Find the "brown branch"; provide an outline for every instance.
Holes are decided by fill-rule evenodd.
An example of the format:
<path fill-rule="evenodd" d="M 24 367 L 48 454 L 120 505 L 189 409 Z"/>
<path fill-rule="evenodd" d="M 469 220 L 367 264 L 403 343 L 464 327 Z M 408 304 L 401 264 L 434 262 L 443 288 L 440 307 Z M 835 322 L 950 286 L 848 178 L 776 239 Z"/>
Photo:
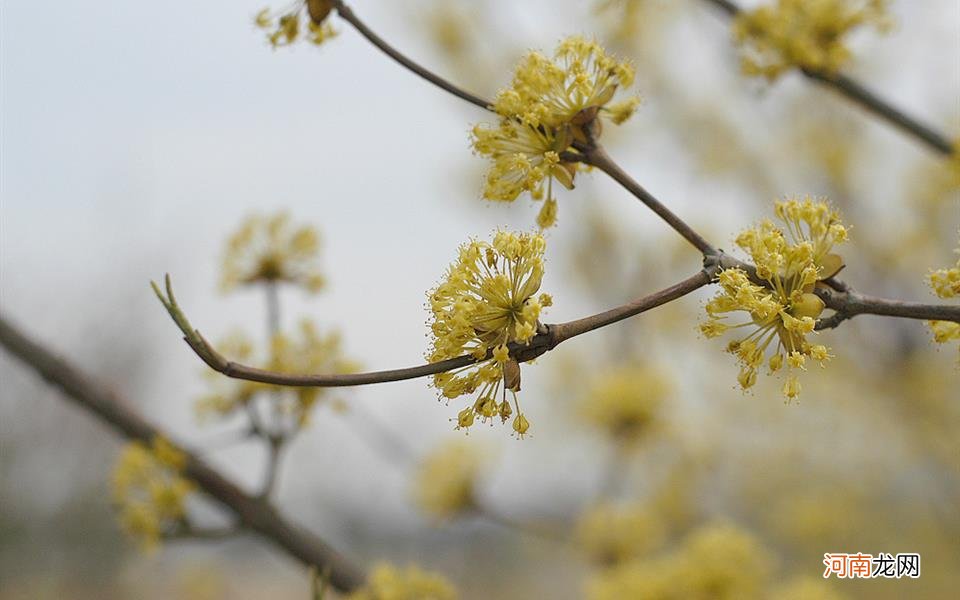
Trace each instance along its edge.
<path fill-rule="evenodd" d="M 470 355 L 466 355 L 442 361 L 408 368 L 352 374 L 309 374 L 301 375 L 275 372 L 231 362 L 218 353 L 189 322 L 175 299 L 169 275 L 166 275 L 166 295 L 152 282 L 154 291 L 184 335 L 184 339 L 194 352 L 212 369 L 232 378 L 293 387 L 347 387 L 412 379 L 445 372 L 476 363 L 478 359 Z M 531 361 L 566 340 L 631 317 L 681 297 L 711 282 L 719 267 L 719 261 L 712 255 L 706 259 L 704 269 L 679 283 L 650 295 L 598 314 L 565 323 L 541 326 L 540 331 L 526 344 L 512 343 L 508 345 L 512 357 L 521 362 Z"/>
<path fill-rule="evenodd" d="M 859 293 L 842 283 L 843 291 L 819 287 L 814 291 L 835 314 L 819 320 L 816 327 L 818 330 L 834 328 L 844 321 L 850 319 L 859 314 L 870 314 L 893 317 L 927 320 L 951 321 L 960 323 L 960 305 L 928 304 L 887 299 L 874 297 Z"/>
<path fill-rule="evenodd" d="M 371 43 L 405 68 L 427 81 L 448 92 L 484 110 L 491 110 L 492 104 L 486 100 L 462 89 L 415 62 L 400 52 L 370 29 L 356 15 L 344 2 L 336 0 L 334 4 L 339 15 L 350 24 Z"/>
<path fill-rule="evenodd" d="M 645 189 L 616 163 L 606 152 L 602 146 L 595 145 L 577 155 L 582 162 L 596 167 L 611 177 L 652 210 L 705 256 L 716 255 L 717 251 L 700 234 L 695 231 L 685 222 Z"/>
<path fill-rule="evenodd" d="M 944 156 L 951 156 L 954 151 L 951 141 L 944 135 L 893 105 L 860 83 L 841 73 L 832 74 L 822 70 L 801 67 L 800 72 L 809 79 L 832 89 L 863 108 L 923 143 L 936 152 Z M 716 6 L 732 18 L 741 13 L 741 8 L 735 3 L 728 0 L 705 0 Z"/>
<path fill-rule="evenodd" d="M 257 533 L 306 565 L 330 570 L 332 584 L 339 590 L 347 592 L 359 588 L 364 582 L 364 573 L 319 538 L 290 522 L 271 503 L 248 494 L 192 453 L 185 452 L 187 459 L 184 474 L 209 496 L 235 515 L 238 525 Z M 129 439 L 149 441 L 160 435 L 169 437 L 128 408 L 115 393 L 95 382 L 75 367 L 28 337 L 0 315 L 0 342 L 12 355 L 17 357 L 49 383 L 60 389 L 78 406 L 97 417 L 105 424 Z"/>

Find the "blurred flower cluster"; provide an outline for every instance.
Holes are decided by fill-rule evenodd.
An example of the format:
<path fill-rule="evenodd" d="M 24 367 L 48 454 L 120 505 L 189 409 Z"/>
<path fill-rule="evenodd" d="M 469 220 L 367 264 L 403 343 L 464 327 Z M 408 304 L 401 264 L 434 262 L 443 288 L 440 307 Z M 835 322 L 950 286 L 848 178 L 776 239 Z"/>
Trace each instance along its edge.
<path fill-rule="evenodd" d="M 307 225 L 297 226 L 292 225 L 288 213 L 282 212 L 269 216 L 255 214 L 247 218 L 236 232 L 229 238 L 223 260 L 221 287 L 225 293 L 243 285 L 287 283 L 300 287 L 309 292 L 318 292 L 323 288 L 325 281 L 319 267 L 319 235 L 316 229 Z"/>
<path fill-rule="evenodd" d="M 403 569 L 387 564 L 379 564 L 372 570 L 364 587 L 346 596 L 347 600 L 455 600 L 458 596 L 454 587 L 441 576 L 433 573 L 426 572 L 415 566 L 410 566 Z"/>
<path fill-rule="evenodd" d="M 112 497 L 118 511 L 121 526 L 131 537 L 136 538 L 144 549 L 149 550 L 156 548 L 164 535 L 174 533 L 182 524 L 185 517 L 185 498 L 193 489 L 193 484 L 182 476 L 187 457 L 166 439 L 158 436 L 148 445 L 138 441 L 129 443 L 121 454 L 114 469 L 112 480 Z"/>
<path fill-rule="evenodd" d="M 872 25 L 885 32 L 892 25 L 886 10 L 887 0 L 775 0 L 775 3 L 741 12 L 734 22 L 734 35 L 742 50 L 741 59 L 744 73 L 753 76 L 760 76 L 773 80 L 792 68 L 810 69 L 834 74 L 848 62 L 851 56 L 845 37 L 853 30 L 866 25 Z"/>

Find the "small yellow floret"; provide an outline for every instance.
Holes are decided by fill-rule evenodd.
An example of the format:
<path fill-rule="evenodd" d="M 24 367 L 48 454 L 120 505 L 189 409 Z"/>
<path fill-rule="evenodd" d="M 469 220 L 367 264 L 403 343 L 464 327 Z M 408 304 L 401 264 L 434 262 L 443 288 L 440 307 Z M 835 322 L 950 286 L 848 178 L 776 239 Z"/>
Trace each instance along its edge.
<path fill-rule="evenodd" d="M 308 33 L 303 37 L 315 45 L 320 45 L 338 34 L 329 23 L 328 17 L 334 6 L 332 0 L 296 0 L 291 8 L 285 11 L 275 13 L 268 8 L 264 8 L 256 14 L 254 21 L 255 25 L 266 32 L 268 42 L 274 48 L 291 45 L 299 39 L 302 33 L 301 20 L 306 19 Z"/>

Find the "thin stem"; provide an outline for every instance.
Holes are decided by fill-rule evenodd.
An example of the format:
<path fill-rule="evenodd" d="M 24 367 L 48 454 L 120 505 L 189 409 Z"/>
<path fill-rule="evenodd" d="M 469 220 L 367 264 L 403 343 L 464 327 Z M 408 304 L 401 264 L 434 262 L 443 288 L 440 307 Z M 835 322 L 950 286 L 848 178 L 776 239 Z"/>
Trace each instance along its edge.
<path fill-rule="evenodd" d="M 306 565 L 330 569 L 332 586 L 343 592 L 349 592 L 361 587 L 365 578 L 363 572 L 321 539 L 289 521 L 270 503 L 249 495 L 201 459 L 180 446 L 187 459 L 183 474 L 195 483 L 199 489 L 218 502 L 235 516 L 238 526 L 254 531 Z M 58 388 L 81 408 L 127 438 L 149 442 L 159 436 L 171 438 L 128 408 L 131 403 L 123 400 L 109 389 L 96 383 L 84 373 L 28 337 L 0 315 L 0 344 L 31 368 L 43 379 Z"/>
<path fill-rule="evenodd" d="M 333 2 L 340 17 L 347 21 L 362 35 L 375 46 L 405 68 L 422 78 L 442 89 L 484 110 L 491 110 L 492 104 L 486 100 L 462 89 L 420 65 L 404 55 L 366 26 L 364 22 L 360 20 L 350 7 L 338 0 Z"/>
<path fill-rule="evenodd" d="M 475 356 L 467 355 L 409 368 L 353 374 L 298 375 L 274 372 L 228 361 L 214 349 L 190 323 L 176 301 L 169 276 L 166 276 L 166 296 L 155 283 L 154 291 L 184 335 L 185 341 L 208 366 L 229 377 L 291 387 L 347 387 L 412 379 L 449 371 L 479 362 Z M 527 344 L 509 343 L 510 355 L 522 363 L 532 360 L 550 350 L 563 341 L 636 315 L 681 297 L 711 282 L 720 264 L 713 255 L 704 262 L 708 265 L 696 274 L 673 286 L 599 314 L 556 325 L 546 325 Z M 486 358 L 493 355 L 491 350 Z"/>
<path fill-rule="evenodd" d="M 960 305 L 927 304 L 880 298 L 865 295 L 847 287 L 844 292 L 825 288 L 818 288 L 814 291 L 835 314 L 820 320 L 817 325 L 818 330 L 834 328 L 844 321 L 860 314 L 871 314 L 884 316 L 925 320 L 951 321 L 960 323 Z"/>
<path fill-rule="evenodd" d="M 914 138 L 941 155 L 948 156 L 953 154 L 953 145 L 948 137 L 903 111 L 853 79 L 843 74 L 831 74 L 817 69 L 801 68 L 800 72 L 809 79 L 831 88 L 853 102 Z M 735 17 L 742 11 L 737 4 L 728 0 L 706 0 L 719 8 L 730 17 Z"/>
<path fill-rule="evenodd" d="M 280 463 L 281 456 L 285 447 L 285 438 L 277 437 L 272 437 L 267 440 L 267 461 L 265 470 L 264 481 L 259 496 L 264 499 L 269 499 L 276 487 L 279 473 Z"/>
<path fill-rule="evenodd" d="M 281 389 L 275 388 L 270 391 L 270 397 L 272 401 L 272 410 L 273 432 L 265 435 L 261 429 L 261 436 L 264 440 L 267 448 L 266 464 L 264 472 L 264 480 L 259 497 L 269 499 L 276 487 L 277 483 L 281 457 L 287 436 L 284 431 L 283 424 L 283 412 L 282 407 L 283 393 Z M 266 304 L 266 314 L 268 339 L 271 343 L 280 332 L 281 316 L 281 309 L 278 285 L 273 281 L 269 281 L 264 285 Z M 255 414 L 256 409 L 251 400 L 248 404 L 252 409 L 251 420 Z M 256 429 L 257 425 L 255 421 L 251 421 L 251 425 Z"/>
<path fill-rule="evenodd" d="M 561 324 L 548 326 L 555 339 L 555 345 L 569 339 L 629 318 L 682 297 L 710 283 L 716 274 L 716 264 L 708 260 L 709 265 L 704 269 L 676 284 L 667 288 L 604 312 Z"/>
<path fill-rule="evenodd" d="M 717 251 L 698 233 L 645 189 L 620 167 L 606 152 L 602 146 L 597 145 L 582 153 L 580 161 L 596 167 L 611 177 L 665 221 L 676 231 L 704 255 L 716 255 Z"/>
<path fill-rule="evenodd" d="M 281 313 L 278 286 L 276 282 L 270 281 L 264 285 L 266 305 L 267 325 L 268 340 L 272 340 L 280 331 L 280 327 Z"/>

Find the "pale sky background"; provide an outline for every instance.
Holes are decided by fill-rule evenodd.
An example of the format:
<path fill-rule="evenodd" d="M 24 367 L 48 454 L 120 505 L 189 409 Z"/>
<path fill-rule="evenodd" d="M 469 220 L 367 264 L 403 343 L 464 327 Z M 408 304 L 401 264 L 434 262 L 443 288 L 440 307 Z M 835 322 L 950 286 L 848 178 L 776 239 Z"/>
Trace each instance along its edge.
<path fill-rule="evenodd" d="M 536 208 L 523 198 L 513 206 L 492 206 L 478 199 L 483 161 L 471 157 L 466 132 L 486 115 L 399 69 L 344 23 L 335 23 L 342 35 L 320 49 L 303 44 L 272 53 L 250 21 L 265 0 L 198 2 L 39 2 L 0 1 L 0 298 L 3 314 L 121 391 L 154 420 L 188 441 L 214 434 L 193 424 L 192 399 L 205 389 L 200 362 L 185 347 L 147 284 L 171 272 L 180 301 L 196 326 L 214 339 L 240 324 L 260 335 L 262 298 L 251 291 L 223 297 L 216 288 L 223 241 L 248 213 L 281 209 L 321 229 L 328 290 L 310 299 L 295 291 L 284 295 L 288 325 L 302 314 L 342 330 L 349 354 L 373 370 L 419 364 L 427 346 L 425 292 L 437 283 L 460 242 L 503 227 L 530 228 Z M 370 529 L 406 531 L 418 522 L 407 501 L 408 481 L 321 409 L 314 427 L 296 442 L 284 469 L 280 501 L 335 544 L 361 515 Z M 866 36 L 858 71 L 898 104 L 954 132 L 960 112 L 960 2 L 895 2 L 900 25 L 889 37 Z M 501 427 L 470 434 L 500 447 L 504 457 L 491 489 L 516 512 L 537 511 L 544 498 L 563 496 L 552 508 L 564 512 L 589 494 L 595 479 L 582 446 L 552 437 L 545 369 L 530 369 L 524 374 L 528 410 L 537 414 L 535 436 L 518 446 Z M 736 205 L 737 183 L 697 176 L 684 157 L 689 140 L 656 127 L 658 97 L 646 97 L 646 105 L 617 138 L 620 161 L 677 212 L 729 237 L 744 221 L 738 211 L 704 212 L 704 206 Z M 686 75 L 684 93 L 705 99 L 722 94 L 734 60 L 724 21 L 705 6 L 692 8 L 666 51 Z M 389 424 L 421 451 L 449 435 L 456 410 L 437 403 L 432 389 L 423 380 L 351 390 L 347 397 Z M 561 34 L 590 31 L 581 2 L 486 3 L 514 12 L 491 17 L 504 33 L 498 44 L 549 49 Z M 69 411 L 0 353 L 10 379 L 0 394 L 0 441 L 18 439 L 43 419 L 62 419 L 85 430 L 106 432 Z M 663 227 L 608 181 L 587 174 L 575 191 L 560 196 L 560 226 L 549 234 L 548 266 L 566 261 L 559 249 L 583 212 L 578 204 L 596 198 L 641 236 Z M 353 7 L 376 31 L 415 58 L 444 70 L 417 19 L 426 4 L 414 3 L 407 14 L 392 3 L 356 0 Z M 543 285 L 557 300 L 546 319 L 561 322 L 609 307 L 592 305 L 562 270 L 548 272 Z M 761 135 L 776 123 L 778 102 L 810 84 L 790 78 L 757 95 L 749 116 Z M 34 510 L 54 512 L 66 502 L 54 473 L 65 466 L 41 462 L 27 489 L 45 491 Z M 885 125 L 868 125 L 880 157 L 913 159 L 924 152 Z M 214 461 L 241 480 L 254 481 L 260 453 L 241 449 L 216 454 Z M 45 440 L 68 462 L 80 459 L 69 436 Z M 784 180 L 782 192 L 809 191 L 808 181 Z M 564 469 L 535 469 L 546 456 Z M 124 358 L 104 365 L 105 347 Z M 878 203 L 887 192 L 881 175 L 876 183 Z M 689 273 L 697 268 L 697 256 L 690 252 Z M 36 398 L 7 392 L 32 389 Z"/>

